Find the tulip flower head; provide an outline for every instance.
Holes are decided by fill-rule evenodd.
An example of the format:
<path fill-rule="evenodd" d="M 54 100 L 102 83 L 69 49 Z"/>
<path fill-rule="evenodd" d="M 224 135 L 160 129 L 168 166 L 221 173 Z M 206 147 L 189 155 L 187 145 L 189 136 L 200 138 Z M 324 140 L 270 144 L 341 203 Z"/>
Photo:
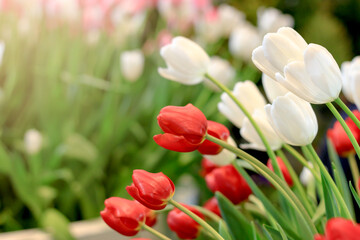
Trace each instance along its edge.
<path fill-rule="evenodd" d="M 211 161 L 207 158 L 204 157 L 201 162 L 201 166 L 202 168 L 200 172 L 200 175 L 204 177 L 209 173 L 220 166 L 216 165 L 213 161 Z"/>
<path fill-rule="evenodd" d="M 219 208 L 217 199 L 214 197 L 211 198 L 205 202 L 203 207 L 208 210 L 214 213 L 220 217 L 221 217 L 221 213 L 220 208 Z"/>
<path fill-rule="evenodd" d="M 183 212 L 176 208 L 174 208 L 174 209 L 170 211 L 167 218 L 167 222 L 170 229 L 176 233 L 179 238 L 184 239 L 196 239 L 199 234 L 201 230 L 201 226 L 198 223 Z M 201 218 L 204 219 L 204 218 L 203 214 L 193 207 L 183 204 L 182 205 Z"/>
<path fill-rule="evenodd" d="M 155 211 L 151 209 L 144 206 L 145 205 L 140 204 L 141 208 L 142 207 L 145 214 L 145 224 L 150 227 L 151 227 L 156 224 L 157 220 L 157 215 Z"/>
<path fill-rule="evenodd" d="M 283 161 L 280 157 L 276 157 L 276 160 L 283 175 L 285 180 L 290 187 L 294 186 L 293 185 L 293 181 L 291 176 L 286 166 Z M 267 166 L 271 171 L 274 171 L 271 161 L 271 159 L 268 159 Z"/>
<path fill-rule="evenodd" d="M 284 14 L 279 10 L 278 9 L 269 7 L 270 8 L 259 8 L 257 12 L 257 21 L 259 30 L 262 34 L 263 35 L 267 33 L 275 32 L 281 27 L 292 27 L 294 24 L 294 20 L 292 16 L 288 14 Z"/>
<path fill-rule="evenodd" d="M 102 218 L 106 224 L 116 231 L 123 235 L 128 236 L 134 236 L 140 231 L 141 227 L 145 222 L 145 216 L 144 207 L 140 203 L 117 197 L 112 197 L 105 200 L 105 209 L 100 213 Z"/>
<path fill-rule="evenodd" d="M 125 79 L 131 82 L 133 82 L 137 80 L 141 75 L 143 71 L 144 65 L 144 56 L 141 50 L 134 50 L 132 51 L 126 51 L 122 53 L 120 57 L 120 61 L 121 71 Z"/>
<path fill-rule="evenodd" d="M 297 146 L 304 146 L 310 144 L 314 139 L 316 135 L 318 130 L 318 126 L 316 117 L 314 112 L 310 104 L 291 93 L 288 93 L 284 96 L 282 96 L 275 99 L 272 105 L 269 104 L 265 106 L 266 113 L 269 120 L 273 128 L 281 139 L 285 142 L 292 145 Z"/>
<path fill-rule="evenodd" d="M 256 86 L 252 81 L 246 80 L 248 81 L 237 83 L 234 88 L 232 92 L 237 99 L 241 102 L 251 115 L 255 109 L 259 108 L 263 108 L 266 104 L 266 102 L 263 96 L 259 90 Z M 218 110 L 231 122 L 237 127 L 240 128 L 242 127 L 242 123 L 245 116 L 241 110 L 231 98 L 228 94 L 224 93 L 221 96 L 221 101 L 218 105 Z"/>
<path fill-rule="evenodd" d="M 359 240 L 360 238 L 360 224 L 355 224 L 350 220 L 338 217 L 334 218 L 331 218 L 327 223 L 325 229 L 325 234 L 323 235 L 317 234 L 314 236 L 314 240 Z"/>
<path fill-rule="evenodd" d="M 356 98 L 360 93 L 357 91 L 360 91 L 360 90 L 355 88 L 357 87 L 355 86 L 357 82 L 360 82 L 360 56 L 356 56 L 351 62 L 344 62 L 341 66 L 343 88 L 342 90 L 347 100 L 353 103 L 354 103 Z M 360 98 L 360 96 L 357 97 Z"/>
<path fill-rule="evenodd" d="M 208 126 L 208 123 L 206 118 L 202 112 L 191 104 L 189 104 L 184 107 L 168 106 L 163 108 L 157 118 L 159 126 L 165 133 L 154 136 L 154 141 L 159 145 L 169 150 L 180 152 L 190 152 L 196 150 L 204 141 Z"/>
<path fill-rule="evenodd" d="M 330 53 L 322 46 L 315 44 L 307 44 L 303 38 L 294 30 L 288 27 L 282 27 L 275 33 L 269 33 L 265 35 L 262 45 L 254 50 L 252 55 L 252 59 L 254 63 L 261 71 L 277 81 L 290 91 L 299 97 L 313 104 L 321 104 L 333 101 L 338 97 L 342 87 L 341 74 L 340 70 L 336 62 Z"/>
<path fill-rule="evenodd" d="M 219 123 L 212 121 L 208 120 L 207 123 L 208 128 L 207 129 L 207 133 L 212 136 L 224 141 L 225 141 L 229 138 L 230 134 L 229 130 L 223 125 Z M 205 140 L 198 148 L 197 150 L 202 154 L 211 155 L 215 155 L 221 152 L 223 148 L 219 145 L 212 142 L 208 140 Z"/>
<path fill-rule="evenodd" d="M 126 187 L 127 192 L 135 199 L 142 204 L 147 207 L 154 210 L 160 210 L 166 207 L 167 203 L 173 196 L 175 191 L 175 187 L 172 181 L 165 175 L 162 172 L 158 173 L 150 173 L 144 170 L 134 170 L 132 176 L 133 182 L 131 186 Z"/>
<path fill-rule="evenodd" d="M 288 90 L 275 80 L 263 73 L 262 76 L 262 84 L 266 95 L 269 101 L 270 102 L 272 103 L 276 98 L 277 97 L 286 95 L 289 91 L 290 90 Z"/>
<path fill-rule="evenodd" d="M 200 83 L 204 80 L 204 76 L 207 71 L 210 59 L 206 52 L 196 43 L 184 37 L 175 37 L 171 43 L 161 48 L 160 54 L 164 59 L 167 65 L 167 69 L 159 68 L 158 71 L 161 76 L 170 80 L 176 81 L 188 85 L 192 85 Z"/>
<path fill-rule="evenodd" d="M 229 199 L 232 203 L 237 204 L 248 199 L 249 196 L 252 192 L 249 186 L 244 179 L 232 165 L 228 165 L 215 169 L 205 177 L 206 183 L 210 190 L 213 192 L 219 191 L 220 192 Z"/>

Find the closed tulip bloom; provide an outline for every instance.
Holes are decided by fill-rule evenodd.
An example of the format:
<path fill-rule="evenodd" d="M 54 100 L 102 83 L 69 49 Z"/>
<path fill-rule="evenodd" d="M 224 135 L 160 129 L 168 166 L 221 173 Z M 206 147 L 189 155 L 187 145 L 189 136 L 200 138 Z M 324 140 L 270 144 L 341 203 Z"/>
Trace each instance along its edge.
<path fill-rule="evenodd" d="M 250 61 L 252 56 L 252 51 L 261 44 L 261 39 L 258 32 L 256 28 L 249 23 L 245 23 L 245 24 L 239 26 L 234 29 L 231 34 L 229 38 L 229 50 L 232 55 L 245 61 Z"/>
<path fill-rule="evenodd" d="M 167 222 L 170 229 L 176 233 L 179 238 L 184 239 L 193 239 L 197 238 L 201 230 L 201 227 L 199 223 L 198 223 L 190 217 L 183 212 L 176 208 L 174 208 L 174 209 L 170 211 L 167 217 Z M 182 205 L 201 218 L 204 219 L 204 218 L 203 214 L 199 212 L 196 208 L 183 204 Z"/>
<path fill-rule="evenodd" d="M 325 234 L 323 235 L 317 234 L 314 236 L 314 240 L 359 240 L 360 238 L 360 224 L 353 223 L 351 220 L 346 219 L 338 217 L 334 218 L 331 218 L 327 223 L 325 229 Z"/>
<path fill-rule="evenodd" d="M 220 208 L 219 208 L 217 199 L 214 197 L 211 198 L 205 202 L 203 208 L 204 208 L 214 213 L 220 217 L 221 217 L 221 213 Z"/>
<path fill-rule="evenodd" d="M 270 123 L 268 119 L 264 108 L 256 109 L 252 115 L 254 120 L 269 143 L 272 150 L 276 150 L 280 149 L 283 143 L 281 139 L 277 134 Z M 243 138 L 249 142 L 248 144 L 241 144 L 240 146 L 245 149 L 249 148 L 258 150 L 262 151 L 266 151 L 266 148 L 263 143 L 260 137 L 251 123 L 247 117 L 243 121 L 243 125 L 241 129 L 240 128 L 240 133 Z"/>
<path fill-rule="evenodd" d="M 236 155 L 232 152 L 228 150 L 223 148 L 218 154 L 212 155 L 203 155 L 203 157 L 220 166 L 228 165 L 229 164 L 234 160 L 236 159 Z M 229 136 L 226 141 L 229 144 L 235 147 L 237 146 L 235 142 L 232 137 Z"/>
<path fill-rule="evenodd" d="M 145 215 L 143 206 L 140 203 L 117 197 L 112 197 L 105 200 L 105 209 L 100 213 L 102 218 L 106 224 L 116 231 L 123 235 L 128 236 L 133 236 L 137 234 L 141 228 L 141 227 L 145 222 Z"/>
<path fill-rule="evenodd" d="M 43 137 L 41 133 L 38 130 L 34 129 L 30 129 L 26 131 L 24 138 L 24 144 L 26 152 L 31 155 L 38 153 L 41 149 L 43 145 Z"/>
<path fill-rule="evenodd" d="M 211 161 L 207 158 L 203 157 L 201 163 L 201 168 L 200 175 L 204 177 L 209 173 L 220 166 L 219 166 L 212 161 Z"/>
<path fill-rule="evenodd" d="M 204 80 L 204 75 L 207 71 L 210 59 L 206 52 L 196 43 L 186 38 L 182 37 L 175 37 L 172 41 L 172 43 L 162 47 L 160 53 L 167 65 L 167 69 L 159 68 L 158 71 L 161 76 L 170 80 L 176 81 L 188 85 L 192 85 L 200 83 Z"/>
<path fill-rule="evenodd" d="M 182 152 L 190 152 L 196 150 L 204 141 L 207 130 L 207 120 L 203 113 L 199 109 L 195 107 L 191 104 L 189 104 L 184 107 L 168 106 L 163 108 L 160 112 L 157 118 L 159 126 L 166 133 L 153 136 L 155 142 L 162 147 L 173 151 Z"/>
<path fill-rule="evenodd" d="M 243 13 L 237 9 L 227 4 L 220 4 L 218 8 L 219 21 L 221 26 L 222 26 L 222 31 L 224 36 L 229 36 L 234 29 L 239 25 L 244 23 L 245 21 L 245 17 L 244 13 Z"/>
<path fill-rule="evenodd" d="M 175 189 L 173 182 L 165 175 L 162 172 L 158 173 L 150 173 L 144 170 L 134 170 L 132 176 L 133 182 L 131 186 L 126 187 L 127 192 L 136 200 L 145 206 L 149 208 L 154 210 L 158 210 L 162 209 L 166 207 L 167 203 L 174 195 Z"/>
<path fill-rule="evenodd" d="M 289 91 L 278 82 L 270 77 L 263 73 L 262 76 L 262 84 L 266 95 L 268 100 L 272 103 L 278 96 L 282 96 L 286 95 Z"/>
<path fill-rule="evenodd" d="M 230 135 L 230 133 L 226 126 L 222 124 L 212 121 L 208 120 L 207 123 L 207 133 L 212 136 L 224 141 L 227 141 Z M 202 154 L 209 155 L 215 155 L 221 152 L 223 148 L 219 145 L 208 140 L 205 140 L 198 148 L 197 150 Z"/>
<path fill-rule="evenodd" d="M 307 102 L 297 97 L 293 93 L 289 93 L 284 96 L 279 97 L 275 99 L 272 105 L 268 104 L 265 108 L 267 116 L 273 128 L 283 141 L 289 144 L 296 146 L 304 146 L 311 143 L 314 139 L 316 135 L 318 130 L 318 126 L 316 116 L 310 104 Z"/>
<path fill-rule="evenodd" d="M 327 131 L 327 136 L 331 141 L 335 149 L 339 156 L 347 156 L 352 153 L 355 153 L 355 150 L 348 136 L 338 121 L 336 121 L 333 127 Z M 348 117 L 345 122 L 346 122 L 357 142 L 360 142 L 360 131 L 355 124 L 348 123 L 352 120 Z"/>
<path fill-rule="evenodd" d="M 312 182 L 314 181 L 314 177 L 311 171 L 306 167 L 304 167 L 299 176 L 300 181 L 303 185 L 307 186 L 308 185 Z M 308 162 L 309 166 L 312 167 L 313 167 L 311 162 Z"/>
<path fill-rule="evenodd" d="M 125 79 L 132 82 L 137 80 L 141 75 L 143 71 L 144 65 L 144 56 L 141 50 L 135 50 L 131 51 L 126 51 L 122 53 L 120 57 L 120 61 L 121 71 Z"/>
<path fill-rule="evenodd" d="M 209 64 L 207 73 L 214 78 L 219 81 L 226 86 L 227 86 L 231 83 L 235 76 L 235 71 L 228 61 L 225 60 L 219 57 L 216 56 L 211 58 L 210 64 Z M 206 79 L 204 83 L 210 88 L 215 91 L 220 91 L 220 89 L 213 83 L 210 80 Z"/>
<path fill-rule="evenodd" d="M 254 50 L 252 58 L 255 65 L 263 72 L 272 78 L 277 80 L 281 84 L 290 91 L 299 97 L 313 104 L 321 104 L 333 101 L 338 97 L 342 87 L 341 76 L 340 70 L 336 62 L 330 53 L 322 46 L 315 44 L 307 44 L 303 38 L 292 28 L 285 27 L 278 29 L 277 33 L 270 33 L 265 35 L 262 45 Z"/>
<path fill-rule="evenodd" d="M 353 91 L 355 86 L 354 87 L 354 82 L 360 82 L 360 56 L 356 56 L 350 63 L 349 61 L 345 62 L 341 65 L 342 80 L 343 86 L 342 90 L 347 100 L 353 103 L 355 102 Z"/>
<path fill-rule="evenodd" d="M 294 23 L 294 20 L 292 16 L 288 14 L 284 14 L 279 10 L 278 9 L 269 7 L 270 8 L 259 8 L 257 12 L 257 22 L 259 30 L 262 34 L 263 35 L 267 33 L 275 32 L 281 27 L 293 27 Z"/>
<path fill-rule="evenodd" d="M 251 81 L 248 80 L 244 82 L 238 82 L 235 86 L 232 92 L 236 98 L 240 101 L 251 115 L 255 109 L 259 108 L 263 108 L 266 104 L 266 102 L 263 96 L 255 84 Z M 245 116 L 241 110 L 236 104 L 229 96 L 228 94 L 224 93 L 221 96 L 221 101 L 218 105 L 218 110 L 233 124 L 240 129 L 242 127 L 242 123 Z"/>
<path fill-rule="evenodd" d="M 212 192 L 216 192 L 216 191 L 220 192 L 229 199 L 232 203 L 237 204 L 248 199 L 249 196 L 252 192 L 249 186 L 244 179 L 232 165 L 228 165 L 215 169 L 205 177 L 206 183 L 209 188 Z"/>
<path fill-rule="evenodd" d="M 276 160 L 281 171 L 283 175 L 285 180 L 290 187 L 294 186 L 293 185 L 293 181 L 291 176 L 286 166 L 283 161 L 280 157 L 276 157 Z M 271 161 L 271 159 L 268 159 L 267 166 L 271 171 L 274 171 Z"/>
<path fill-rule="evenodd" d="M 143 209 L 143 210 L 145 214 L 145 223 L 146 225 L 151 227 L 156 224 L 157 220 L 157 215 L 155 211 L 140 204 Z"/>

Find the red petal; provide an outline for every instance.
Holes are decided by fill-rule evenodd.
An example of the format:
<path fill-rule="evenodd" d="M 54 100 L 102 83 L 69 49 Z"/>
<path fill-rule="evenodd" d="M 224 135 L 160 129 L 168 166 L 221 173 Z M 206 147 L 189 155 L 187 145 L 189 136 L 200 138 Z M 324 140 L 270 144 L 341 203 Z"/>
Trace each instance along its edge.
<path fill-rule="evenodd" d="M 178 152 L 191 152 L 196 150 L 199 146 L 199 144 L 193 144 L 186 140 L 183 136 L 179 136 L 167 133 L 163 134 L 155 135 L 153 138 L 156 143 L 162 147 L 166 149 Z"/>

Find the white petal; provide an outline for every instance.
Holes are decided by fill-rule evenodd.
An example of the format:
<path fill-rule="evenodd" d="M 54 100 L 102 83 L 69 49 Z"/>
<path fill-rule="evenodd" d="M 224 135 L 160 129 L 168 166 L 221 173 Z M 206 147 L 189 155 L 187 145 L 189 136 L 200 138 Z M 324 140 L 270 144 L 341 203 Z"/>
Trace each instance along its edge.
<path fill-rule="evenodd" d="M 274 78 L 275 78 L 275 73 L 279 71 L 265 58 L 264 51 L 262 46 L 258 46 L 252 53 L 252 60 L 253 62 L 259 70 L 271 77 Z"/>
<path fill-rule="evenodd" d="M 263 86 L 267 97 L 270 102 L 273 102 L 274 99 L 279 96 L 283 96 L 290 91 L 284 87 L 278 82 L 267 75 L 266 74 L 262 74 L 262 84 Z"/>

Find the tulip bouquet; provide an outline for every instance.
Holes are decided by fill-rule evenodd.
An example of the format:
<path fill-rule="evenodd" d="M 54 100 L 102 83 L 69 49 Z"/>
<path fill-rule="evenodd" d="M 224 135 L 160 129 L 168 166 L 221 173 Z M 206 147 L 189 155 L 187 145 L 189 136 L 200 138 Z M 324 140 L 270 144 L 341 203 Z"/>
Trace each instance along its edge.
<path fill-rule="evenodd" d="M 265 34 L 261 45 L 252 51 L 252 61 L 263 73 L 263 85 L 270 103 L 268 104 L 255 84 L 251 81 L 238 82 L 232 91 L 211 75 L 210 57 L 198 44 L 184 37 L 176 37 L 159 51 L 168 66 L 158 70 L 162 77 L 192 86 L 207 80 L 223 91 L 217 109 L 235 126 L 240 128 L 240 134 L 249 143 L 242 143 L 238 149 L 227 127 L 221 123 L 208 120 L 201 110 L 191 104 L 184 106 L 165 106 L 157 117 L 159 127 L 165 132 L 152 137 L 159 146 L 172 151 L 181 152 L 197 151 L 203 156 L 201 173 L 208 187 L 215 195 L 202 206 L 191 206 L 176 202 L 173 197 L 176 191 L 173 183 L 164 173 L 150 173 L 143 170 L 133 170 L 133 184 L 125 189 L 135 200 L 131 201 L 115 197 L 105 200 L 105 210 L 100 214 L 108 225 L 123 235 L 132 236 L 142 229 L 148 230 L 161 239 L 170 239 L 152 228 L 154 215 L 168 210 L 167 221 L 169 227 L 180 239 L 194 239 L 202 236 L 206 239 L 232 240 L 247 239 L 299 239 L 352 240 L 359 239 L 360 227 L 356 222 L 355 210 L 360 207 L 359 188 L 359 170 L 355 158 L 360 156 L 360 114 L 358 110 L 351 111 L 339 97 L 343 85 L 344 93 L 360 107 L 358 57 L 350 63 L 344 63 L 342 72 L 330 53 L 322 46 L 308 43 L 292 28 L 282 27 L 275 33 Z M 328 169 L 319 157 L 312 144 L 318 132 L 318 122 L 311 104 L 325 104 L 337 120 L 333 128 L 328 131 L 328 148 L 331 164 Z M 275 191 L 275 196 L 270 197 L 251 174 L 258 174 L 267 180 Z M 289 160 L 289 155 L 303 165 L 307 183 L 302 183 Z M 347 182 L 338 155 L 348 157 L 352 173 L 351 182 Z M 267 152 L 269 159 L 266 165 L 243 149 L 254 149 Z M 335 107 L 334 102 L 348 115 L 344 119 Z"/>

